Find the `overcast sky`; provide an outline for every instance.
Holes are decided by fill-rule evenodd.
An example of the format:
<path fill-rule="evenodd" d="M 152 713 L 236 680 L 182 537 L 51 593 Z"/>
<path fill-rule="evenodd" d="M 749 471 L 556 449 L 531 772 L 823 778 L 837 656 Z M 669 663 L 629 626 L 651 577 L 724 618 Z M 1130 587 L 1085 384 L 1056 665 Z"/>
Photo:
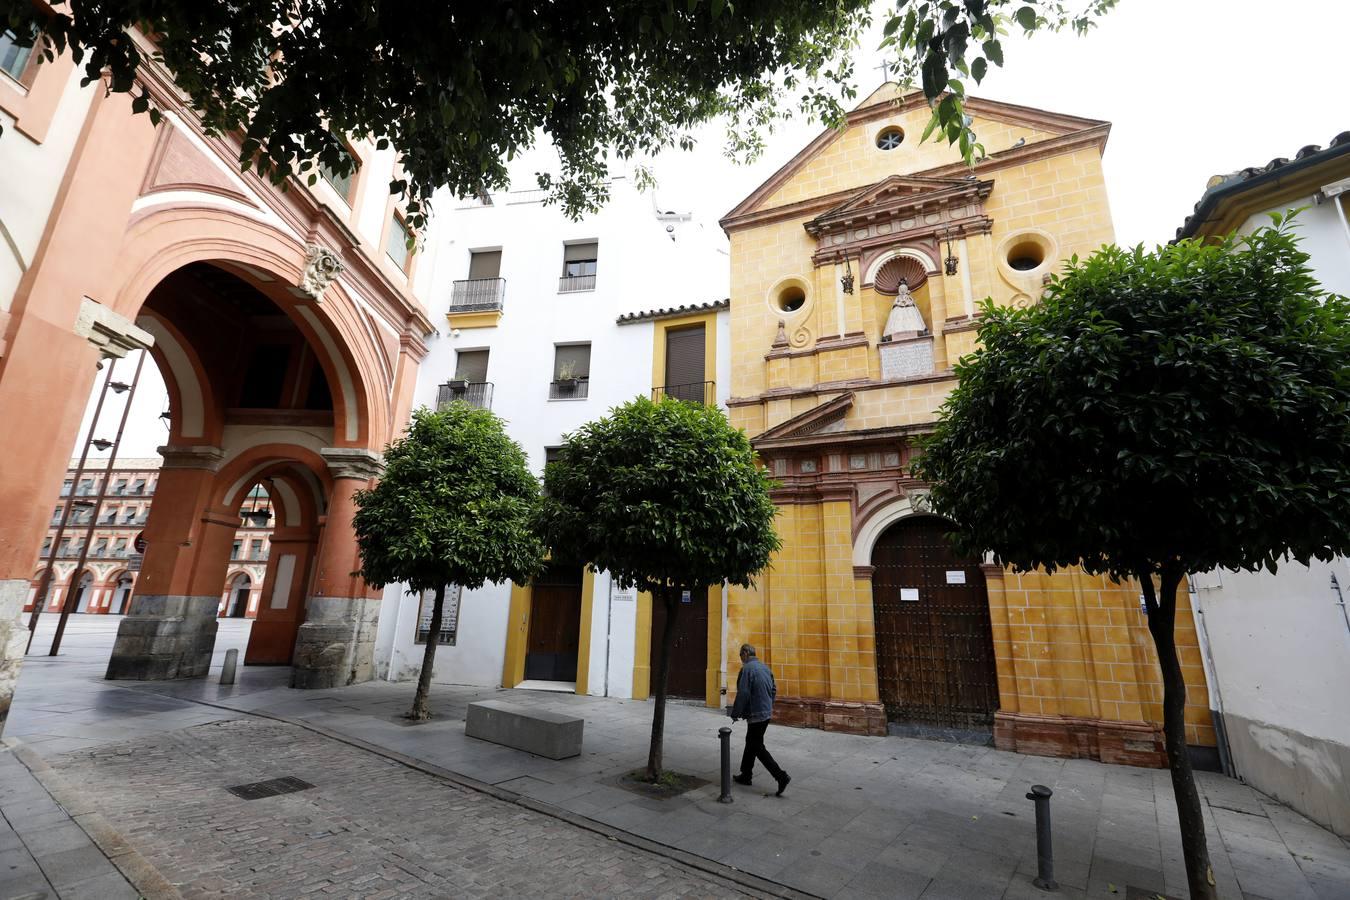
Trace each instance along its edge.
<path fill-rule="evenodd" d="M 1124 0 L 1085 37 L 1063 34 L 1005 40 L 1005 69 L 992 69 L 982 86 L 968 88 L 978 96 L 1108 121 L 1114 126 L 1103 158 L 1117 242 L 1155 244 L 1171 238 L 1202 193 L 1208 177 L 1294 155 L 1304 144 L 1326 145 L 1335 134 L 1350 129 L 1350 98 L 1347 94 L 1346 36 L 1350 34 L 1350 3 L 1345 0 Z M 711 238 L 716 236 L 715 222 L 819 133 L 820 127 L 795 120 L 770 137 L 765 157 L 751 166 L 735 166 L 722 155 L 720 130 L 708 127 L 693 153 L 672 152 L 655 160 L 660 207 L 693 212 Z M 159 374 L 148 364 L 121 457 L 152 456 L 167 432 L 157 414 L 166 407 Z M 882 81 L 876 33 L 865 39 L 857 66 L 860 98 Z M 549 163 L 547 150 L 524 155 L 514 168 L 518 188 L 534 188 L 532 171 Z"/>

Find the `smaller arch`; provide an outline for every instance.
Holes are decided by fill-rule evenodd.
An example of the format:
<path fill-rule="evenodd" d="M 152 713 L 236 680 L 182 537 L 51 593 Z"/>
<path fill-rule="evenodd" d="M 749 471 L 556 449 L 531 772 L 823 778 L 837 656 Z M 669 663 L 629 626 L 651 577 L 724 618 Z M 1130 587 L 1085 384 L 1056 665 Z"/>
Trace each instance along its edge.
<path fill-rule="evenodd" d="M 857 567 L 870 566 L 875 545 L 883 533 L 894 523 L 910 516 L 922 514 L 921 510 L 916 509 L 910 496 L 903 496 L 896 499 L 875 509 L 861 524 L 853 543 L 853 557 L 852 564 Z"/>

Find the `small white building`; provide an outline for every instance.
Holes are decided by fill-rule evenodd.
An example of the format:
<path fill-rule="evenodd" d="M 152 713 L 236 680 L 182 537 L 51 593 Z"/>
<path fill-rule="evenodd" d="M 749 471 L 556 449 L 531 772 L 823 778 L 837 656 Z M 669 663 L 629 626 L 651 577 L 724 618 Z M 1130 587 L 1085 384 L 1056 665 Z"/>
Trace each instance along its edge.
<path fill-rule="evenodd" d="M 1215 719 L 1231 773 L 1343 835 L 1350 835 L 1350 680 L 1350 560 L 1343 557 L 1305 565 L 1289 560 L 1276 573 L 1215 571 L 1192 577 L 1192 603 L 1203 648 Z M 1326 291 L 1350 296 L 1350 131 L 1338 135 L 1327 148 L 1305 147 L 1295 158 L 1214 178 L 1178 237 L 1247 233 L 1270 223 L 1267 213 L 1305 207 L 1296 218 L 1298 232 L 1316 275 Z"/>
<path fill-rule="evenodd" d="M 704 228 L 689 215 L 663 210 L 625 179 L 615 179 L 603 211 L 573 222 L 534 191 L 496 194 L 487 201 L 449 210 L 441 205 L 431 237 L 435 288 L 428 313 L 439 328 L 420 369 L 413 405 L 431 407 L 456 398 L 491 409 L 503 418 L 538 474 L 565 434 L 635 397 L 670 393 L 682 399 L 724 404 L 729 391 L 728 258 L 716 227 Z M 618 697 L 647 697 L 652 624 L 651 598 L 616 589 L 607 574 L 555 567 L 531 586 L 500 584 L 448 594 L 437 664 L 437 679 L 467 685 L 543 688 Z M 431 605 L 392 585 L 384 592 L 377 649 L 378 670 L 389 680 L 414 679 L 420 671 Z M 697 677 L 675 691 L 717 704 L 723 681 L 721 588 L 704 598 L 689 598 L 693 614 L 680 617 L 688 629 L 677 652 L 698 658 Z"/>

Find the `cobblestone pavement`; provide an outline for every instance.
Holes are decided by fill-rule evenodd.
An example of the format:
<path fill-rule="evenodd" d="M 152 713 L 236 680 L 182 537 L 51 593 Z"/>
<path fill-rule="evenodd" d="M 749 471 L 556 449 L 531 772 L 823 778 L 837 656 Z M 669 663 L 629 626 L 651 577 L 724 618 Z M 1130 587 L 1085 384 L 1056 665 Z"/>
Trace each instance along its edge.
<path fill-rule="evenodd" d="M 102 814 L 186 897 L 517 897 L 725 897 L 746 895 L 739 886 L 563 822 L 457 786 L 291 725 L 255 719 L 233 719 L 68 752 L 48 759 L 68 784 L 93 796 Z M 291 775 L 315 786 L 296 793 L 245 801 L 224 788 Z"/>

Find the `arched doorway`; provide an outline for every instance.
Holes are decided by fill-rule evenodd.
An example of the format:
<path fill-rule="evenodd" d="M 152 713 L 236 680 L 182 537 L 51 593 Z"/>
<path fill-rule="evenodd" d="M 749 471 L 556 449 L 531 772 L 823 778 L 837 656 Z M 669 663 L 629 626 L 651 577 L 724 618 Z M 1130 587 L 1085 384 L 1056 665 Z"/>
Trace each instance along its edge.
<path fill-rule="evenodd" d="M 990 731 L 998 704 L 998 691 L 987 590 L 979 560 L 957 556 L 945 535 L 954 526 L 948 521 L 935 516 L 922 515 L 903 518 L 888 527 L 872 550 L 872 578 L 879 694 L 889 721 L 946 729 Z"/>
<path fill-rule="evenodd" d="M 247 613 L 252 585 L 252 581 L 247 573 L 240 573 L 231 580 L 228 589 L 228 597 L 223 616 L 231 618 L 244 618 Z"/>
<path fill-rule="evenodd" d="M 76 594 L 74 612 L 79 613 L 86 613 L 93 598 L 93 588 L 94 580 L 92 572 L 86 572 L 79 579 Z"/>
<path fill-rule="evenodd" d="M 110 606 L 110 614 L 119 615 L 125 614 L 131 597 L 134 581 L 130 573 L 123 573 L 116 581 L 113 595 Z"/>

